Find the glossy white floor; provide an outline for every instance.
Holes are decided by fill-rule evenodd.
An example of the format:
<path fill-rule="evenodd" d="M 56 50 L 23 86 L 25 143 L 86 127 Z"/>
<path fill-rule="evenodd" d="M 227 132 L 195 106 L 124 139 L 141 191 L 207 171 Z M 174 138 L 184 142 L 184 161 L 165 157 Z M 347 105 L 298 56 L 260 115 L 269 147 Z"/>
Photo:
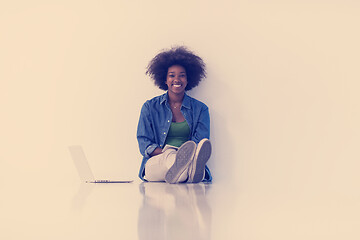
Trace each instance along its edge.
<path fill-rule="evenodd" d="M 0 239 L 134 239 L 299 239 L 360 239 L 360 195 L 358 189 L 338 191 L 323 190 L 319 191 L 269 189 L 268 187 L 249 190 L 231 183 L 191 184 L 144 183 L 138 180 L 129 184 L 72 184 L 68 182 L 54 181 L 54 185 L 46 181 L 26 182 L 14 182 L 10 185 L 2 184 L 1 209 L 1 224 Z"/>

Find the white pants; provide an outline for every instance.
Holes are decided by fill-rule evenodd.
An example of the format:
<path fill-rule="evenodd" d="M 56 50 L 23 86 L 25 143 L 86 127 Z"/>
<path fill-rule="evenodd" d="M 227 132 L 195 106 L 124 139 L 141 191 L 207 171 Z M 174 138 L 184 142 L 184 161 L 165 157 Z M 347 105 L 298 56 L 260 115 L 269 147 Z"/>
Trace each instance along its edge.
<path fill-rule="evenodd" d="M 172 148 L 171 148 L 160 154 L 150 158 L 145 165 L 145 179 L 149 181 L 165 181 L 165 176 L 168 171 L 170 168 L 174 163 L 176 158 L 176 154 L 177 150 Z M 179 177 L 179 182 L 184 182 L 187 180 L 188 176 L 188 171 L 186 171 Z"/>

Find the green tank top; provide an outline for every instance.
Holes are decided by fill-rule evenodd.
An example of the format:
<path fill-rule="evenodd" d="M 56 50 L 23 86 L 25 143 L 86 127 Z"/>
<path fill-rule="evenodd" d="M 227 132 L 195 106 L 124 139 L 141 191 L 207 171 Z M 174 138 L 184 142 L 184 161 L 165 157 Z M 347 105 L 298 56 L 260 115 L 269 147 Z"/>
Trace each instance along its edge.
<path fill-rule="evenodd" d="M 179 147 L 184 143 L 189 140 L 190 134 L 190 130 L 189 126 L 186 121 L 185 121 L 177 123 L 178 122 L 172 122 L 169 130 L 165 144 L 167 144 L 173 146 Z"/>

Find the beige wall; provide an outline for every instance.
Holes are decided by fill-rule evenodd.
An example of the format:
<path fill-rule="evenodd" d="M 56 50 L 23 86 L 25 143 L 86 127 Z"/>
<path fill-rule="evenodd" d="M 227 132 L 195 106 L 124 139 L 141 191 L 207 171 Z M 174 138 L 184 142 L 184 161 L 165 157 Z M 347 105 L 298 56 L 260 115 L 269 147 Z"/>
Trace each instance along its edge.
<path fill-rule="evenodd" d="M 360 35 L 358 30 L 360 19 L 358 1 L 347 1 L 192 1 L 1 1 L 0 6 L 0 142 L 1 180 L 31 178 L 44 178 L 77 182 L 78 178 L 67 149 L 71 144 L 82 144 L 96 176 L 135 179 L 141 159 L 135 136 L 140 107 L 145 100 L 161 93 L 144 74 L 147 63 L 160 49 L 183 43 L 204 58 L 208 67 L 208 77 L 191 95 L 207 103 L 211 111 L 214 153 L 210 163 L 216 181 L 233 180 L 248 190 L 259 185 L 268 186 L 270 190 L 278 190 L 331 188 L 337 190 L 353 187 L 359 180 L 358 172 L 360 155 L 358 148 L 360 137 L 359 77 Z"/>

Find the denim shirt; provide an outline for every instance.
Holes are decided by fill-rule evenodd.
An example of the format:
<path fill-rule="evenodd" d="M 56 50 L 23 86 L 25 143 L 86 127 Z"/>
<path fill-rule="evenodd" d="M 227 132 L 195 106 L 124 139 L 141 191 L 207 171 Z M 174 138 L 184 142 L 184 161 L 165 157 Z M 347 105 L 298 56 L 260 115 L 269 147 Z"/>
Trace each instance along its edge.
<path fill-rule="evenodd" d="M 151 154 L 156 148 L 163 148 L 169 131 L 173 116 L 168 101 L 168 94 L 167 92 L 162 95 L 153 98 L 145 102 L 142 107 L 137 130 L 137 136 L 140 152 L 143 156 L 143 158 L 139 173 L 140 180 L 147 181 L 144 179 L 145 171 L 145 165 Z M 181 108 L 181 111 L 190 128 L 190 140 L 194 141 L 197 145 L 201 139 L 206 138 L 210 139 L 210 119 L 208 107 L 203 103 L 189 96 L 185 93 Z M 211 182 L 212 178 L 209 168 L 206 165 L 205 170 L 205 176 L 203 181 L 207 182 Z"/>

